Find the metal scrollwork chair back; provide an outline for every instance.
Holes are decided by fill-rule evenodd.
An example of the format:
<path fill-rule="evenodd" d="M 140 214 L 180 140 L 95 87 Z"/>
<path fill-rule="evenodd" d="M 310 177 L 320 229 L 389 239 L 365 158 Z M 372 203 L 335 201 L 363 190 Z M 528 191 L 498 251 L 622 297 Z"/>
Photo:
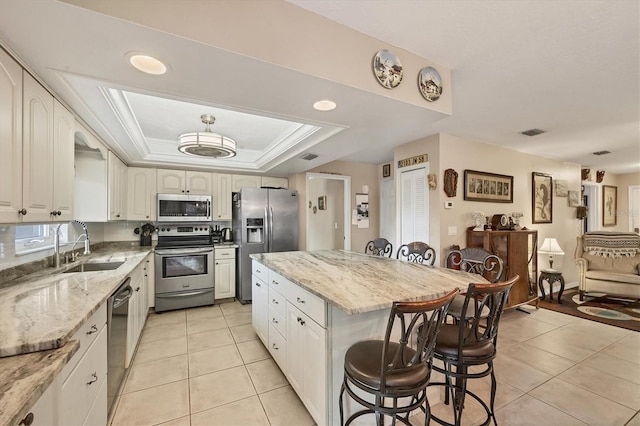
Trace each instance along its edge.
<path fill-rule="evenodd" d="M 390 258 L 393 250 L 392 245 L 387 239 L 383 238 L 378 238 L 368 242 L 365 248 L 365 254 L 370 254 L 375 256 L 388 257 Z"/>
<path fill-rule="evenodd" d="M 423 264 L 433 266 L 435 262 L 436 256 L 435 250 L 426 243 L 417 241 L 407 244 L 405 244 L 399 247 L 396 258 L 404 261 Z"/>
<path fill-rule="evenodd" d="M 503 261 L 496 255 L 492 254 L 481 248 L 472 247 L 458 250 L 453 250 L 447 255 L 446 268 L 458 269 L 475 274 L 481 275 L 486 279 L 494 283 L 499 281 L 503 273 Z"/>

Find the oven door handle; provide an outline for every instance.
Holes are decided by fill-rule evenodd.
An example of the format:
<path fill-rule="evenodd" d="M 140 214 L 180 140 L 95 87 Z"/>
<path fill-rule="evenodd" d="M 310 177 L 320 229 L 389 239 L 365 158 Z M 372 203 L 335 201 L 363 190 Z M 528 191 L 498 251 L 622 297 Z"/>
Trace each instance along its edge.
<path fill-rule="evenodd" d="M 160 294 L 156 293 L 156 297 L 159 298 L 166 298 L 185 297 L 198 295 L 202 294 L 211 293 L 213 289 L 214 288 L 209 288 L 207 289 L 201 290 L 197 290 L 185 292 L 179 292 L 168 294 Z"/>
<path fill-rule="evenodd" d="M 212 253 L 214 248 L 186 248 L 184 249 L 175 249 L 155 250 L 155 254 L 162 256 L 180 255 L 189 254 L 187 255 L 193 254 Z"/>

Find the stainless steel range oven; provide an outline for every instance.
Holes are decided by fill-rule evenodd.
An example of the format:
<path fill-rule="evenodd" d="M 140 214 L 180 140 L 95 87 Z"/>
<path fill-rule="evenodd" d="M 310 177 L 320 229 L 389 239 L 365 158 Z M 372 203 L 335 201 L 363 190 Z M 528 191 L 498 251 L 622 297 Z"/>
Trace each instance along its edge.
<path fill-rule="evenodd" d="M 199 306 L 210 305 L 214 304 L 214 286 L 213 245 L 211 239 L 210 226 L 202 224 L 159 224 L 158 243 L 155 249 L 155 312 Z"/>

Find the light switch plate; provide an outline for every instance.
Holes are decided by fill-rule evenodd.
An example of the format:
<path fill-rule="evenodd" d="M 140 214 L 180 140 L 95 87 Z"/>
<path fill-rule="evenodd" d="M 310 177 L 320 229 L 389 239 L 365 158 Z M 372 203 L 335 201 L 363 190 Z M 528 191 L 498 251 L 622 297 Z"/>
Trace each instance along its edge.
<path fill-rule="evenodd" d="M 453 207 L 453 201 L 445 201 L 444 206 L 445 209 L 452 209 Z"/>
<path fill-rule="evenodd" d="M 451 236 L 456 236 L 457 234 L 457 226 L 448 226 L 448 235 Z"/>

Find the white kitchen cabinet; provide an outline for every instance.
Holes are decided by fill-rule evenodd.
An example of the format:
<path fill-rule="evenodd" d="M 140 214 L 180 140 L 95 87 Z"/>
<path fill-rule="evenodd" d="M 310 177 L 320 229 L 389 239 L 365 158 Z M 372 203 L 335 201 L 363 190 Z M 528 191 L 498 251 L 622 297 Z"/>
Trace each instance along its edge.
<path fill-rule="evenodd" d="M 109 151 L 107 158 L 108 174 L 108 220 L 126 220 L 127 189 L 127 167 L 113 152 Z"/>
<path fill-rule="evenodd" d="M 231 298 L 235 297 L 236 285 L 236 267 L 235 248 L 215 247 L 214 254 L 214 261 L 215 299 Z"/>
<path fill-rule="evenodd" d="M 55 382 L 49 386 L 21 421 L 18 426 L 24 425 L 39 426 L 48 426 L 57 425 L 56 412 L 56 406 L 57 400 L 55 396 Z"/>
<path fill-rule="evenodd" d="M 75 120 L 72 114 L 58 102 L 54 100 L 54 122 L 53 145 L 53 189 L 52 214 L 51 219 L 58 221 L 71 221 L 74 217 L 74 144 Z"/>
<path fill-rule="evenodd" d="M 129 308 L 127 328 L 126 361 L 126 367 L 130 365 L 141 335 L 142 329 L 146 320 L 147 308 L 147 295 L 144 287 L 145 283 L 144 269 L 147 263 L 143 262 L 130 274 L 131 280 L 130 284 L 133 290 L 131 298 L 129 300 Z"/>
<path fill-rule="evenodd" d="M 156 197 L 156 169 L 150 168 L 127 167 L 127 213 L 126 218 L 130 221 L 136 220 L 139 221 L 155 221 L 157 216 Z"/>
<path fill-rule="evenodd" d="M 288 380 L 318 424 L 325 424 L 326 406 L 325 388 L 326 384 L 326 330 L 296 307 L 289 303 L 287 307 L 286 366 L 286 375 Z M 311 364 L 315 368 L 308 368 Z"/>
<path fill-rule="evenodd" d="M 283 188 L 287 189 L 288 187 L 288 178 L 274 177 L 264 176 L 262 177 L 261 178 L 261 186 L 264 187 Z"/>
<path fill-rule="evenodd" d="M 269 348 L 268 325 L 268 285 L 263 281 L 254 273 L 252 276 L 252 322 L 256 333 L 262 341 L 265 346 Z"/>
<path fill-rule="evenodd" d="M 150 253 L 147 257 L 145 261 L 146 266 L 145 275 L 146 281 L 147 303 L 147 314 L 149 308 L 155 306 L 155 257 L 154 253 Z"/>
<path fill-rule="evenodd" d="M 208 172 L 187 171 L 164 169 L 157 169 L 157 193 L 170 194 L 208 195 L 212 195 L 212 173 Z"/>
<path fill-rule="evenodd" d="M 10 57 L 4 50 L 0 49 L 0 223 L 12 223 L 21 221 L 19 212 L 22 208 L 22 136 L 23 92 L 22 67 Z"/>
<path fill-rule="evenodd" d="M 251 187 L 256 188 L 261 188 L 261 176 L 242 175 L 238 175 L 234 174 L 232 177 L 232 192 L 239 192 L 243 188 Z"/>
<path fill-rule="evenodd" d="M 74 335 L 71 340 L 76 340 L 80 341 L 80 347 L 69 362 L 63 369 L 57 379 L 58 383 L 58 424 L 64 425 L 73 424 L 83 424 L 87 418 L 95 419 L 93 424 L 106 424 L 107 420 L 107 397 L 101 388 L 106 387 L 107 369 L 107 348 L 108 330 L 106 324 L 106 302 L 86 321 Z"/>
<path fill-rule="evenodd" d="M 232 220 L 232 174 L 212 173 L 213 191 L 213 199 L 212 220 Z"/>
<path fill-rule="evenodd" d="M 53 109 L 54 101 L 53 96 L 28 74 L 24 71 L 23 76 L 23 135 L 22 146 L 23 150 L 22 197 L 22 207 L 21 222 L 46 222 L 51 221 L 53 181 Z"/>

